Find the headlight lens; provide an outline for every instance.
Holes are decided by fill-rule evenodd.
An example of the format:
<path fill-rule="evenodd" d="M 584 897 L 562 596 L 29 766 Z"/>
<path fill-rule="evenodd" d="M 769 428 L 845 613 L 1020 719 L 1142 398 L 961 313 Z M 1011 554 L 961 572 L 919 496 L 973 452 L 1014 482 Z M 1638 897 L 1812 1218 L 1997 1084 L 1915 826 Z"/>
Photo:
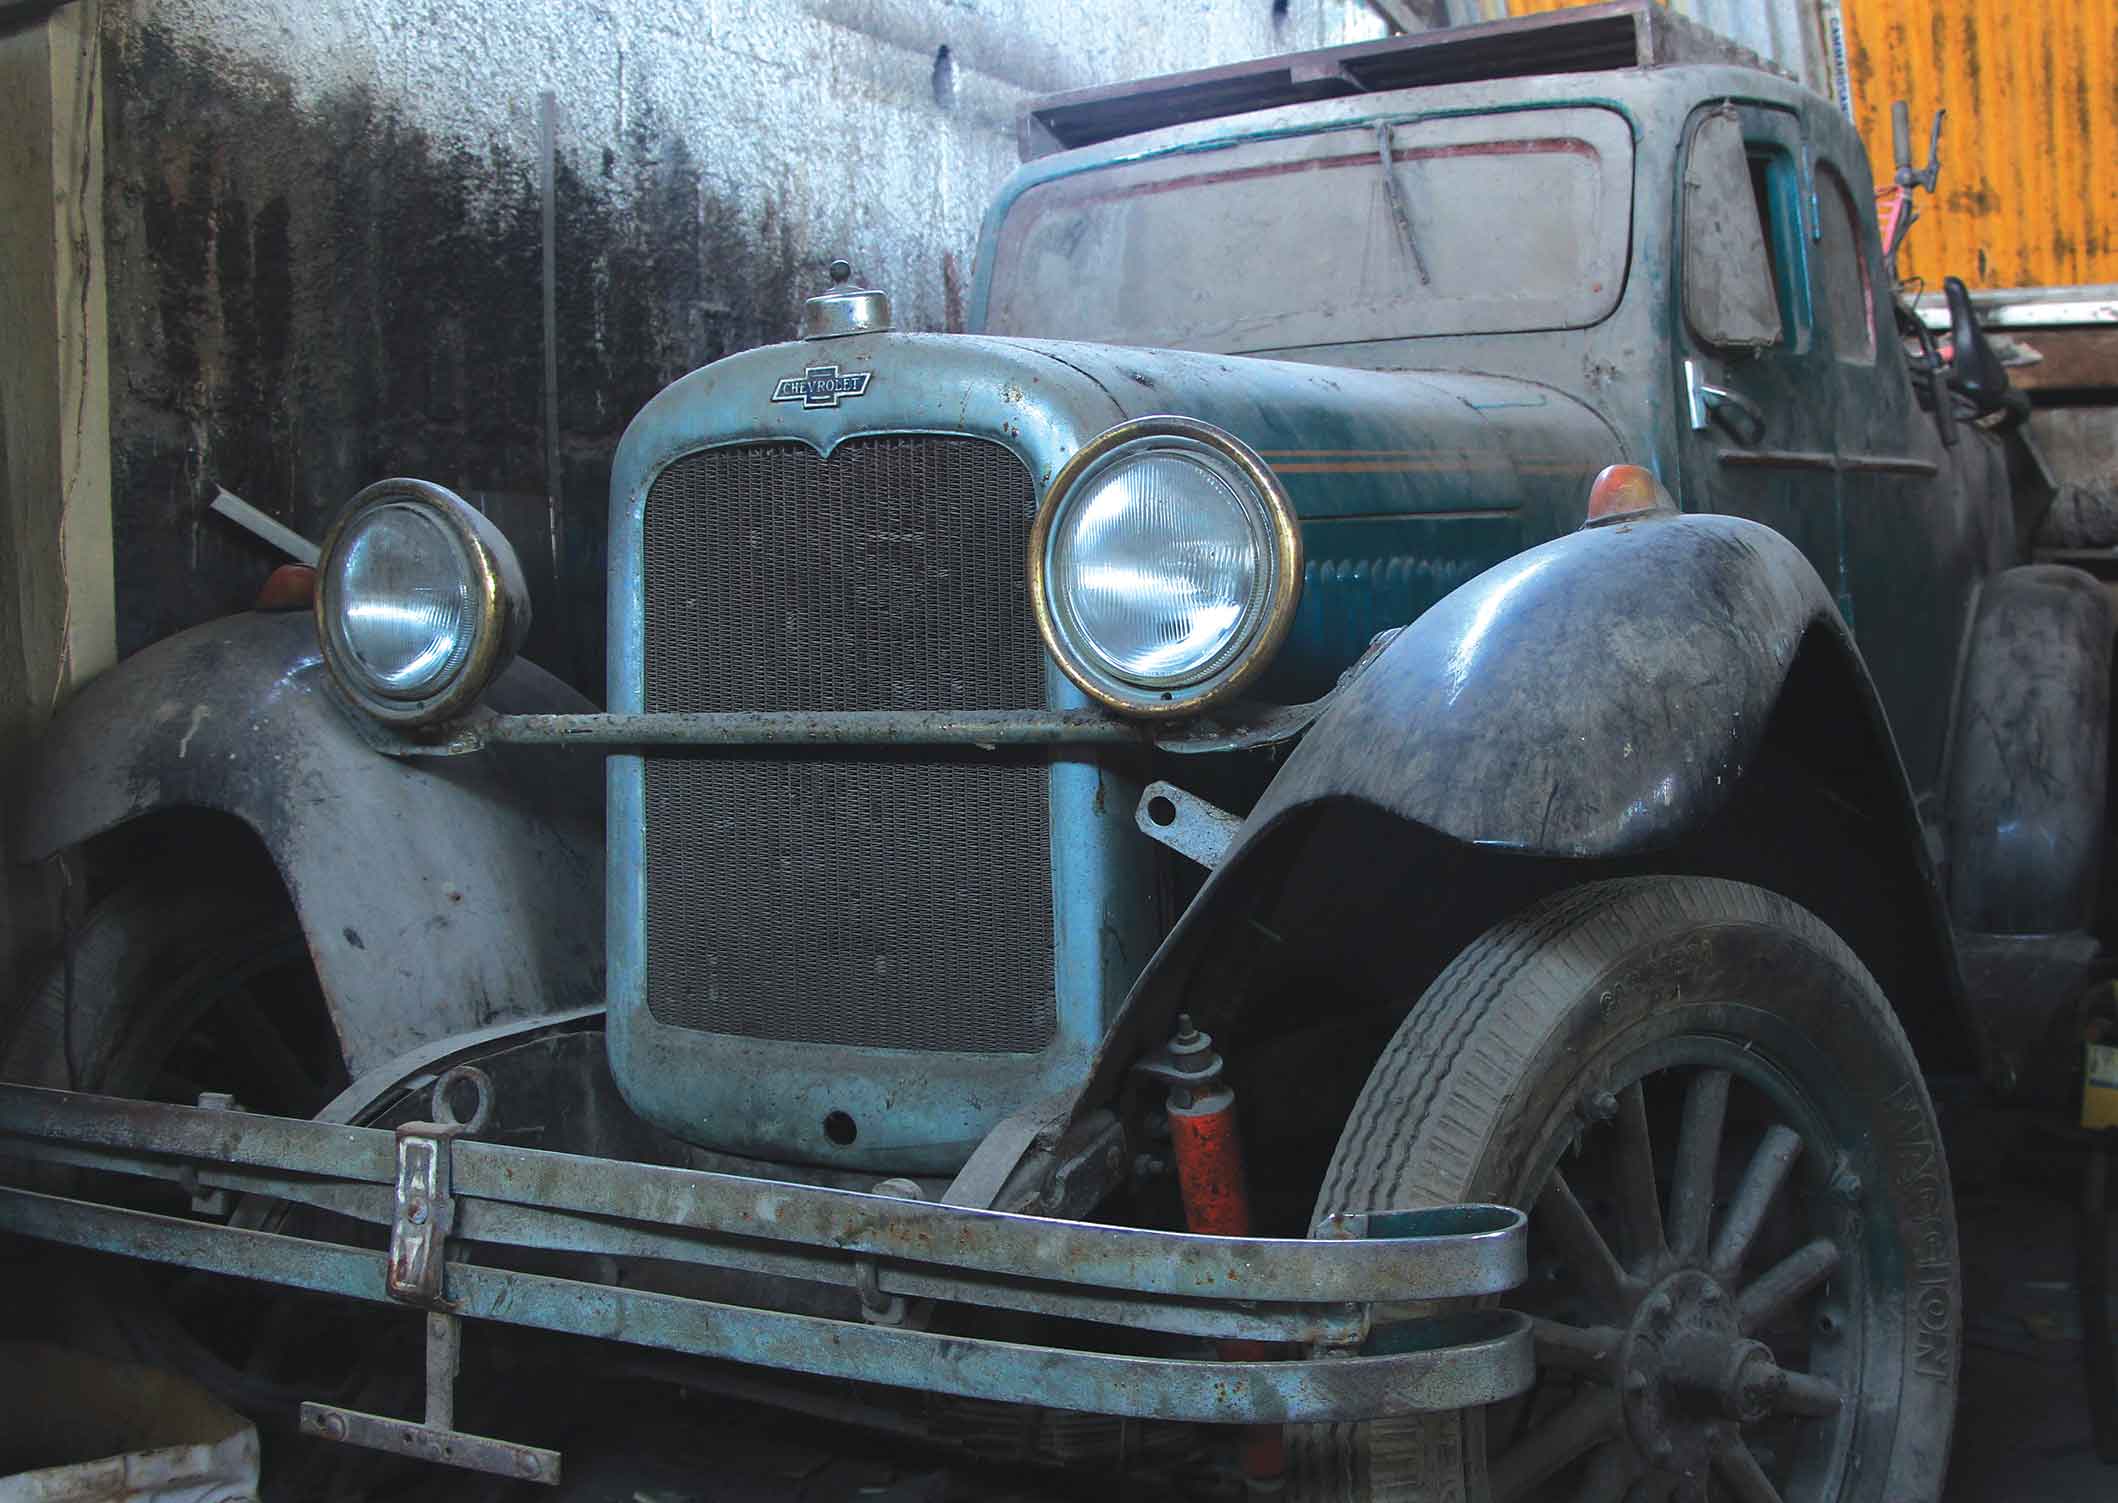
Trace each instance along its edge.
<path fill-rule="evenodd" d="M 419 698 L 458 669 L 471 648 L 475 607 L 473 574 L 460 548 L 440 525 L 408 504 L 377 507 L 356 520 L 342 544 L 334 572 L 342 603 L 345 642 L 350 654 L 382 693 L 402 698 Z"/>
<path fill-rule="evenodd" d="M 318 574 L 316 618 L 324 659 L 334 681 L 360 708 L 379 719 L 412 726 L 443 720 L 468 708 L 512 658 L 528 628 L 529 608 L 518 562 L 506 540 L 485 517 L 443 486 L 397 478 L 368 486 L 347 505 L 324 548 Z"/>
<path fill-rule="evenodd" d="M 1243 645 L 1263 608 L 1271 542 L 1263 515 L 1236 489 L 1239 482 L 1202 454 L 1173 449 L 1152 449 L 1122 457 L 1092 479 L 1085 495 L 1054 522 L 1050 581 L 1054 606 L 1080 648 L 1092 654 L 1115 676 L 1149 688 L 1192 682 L 1210 673 Z"/>
<path fill-rule="evenodd" d="M 1063 670 L 1094 699 L 1128 713 L 1156 715 L 1194 712 L 1234 692 L 1270 661 L 1291 618 L 1300 580 L 1300 544 L 1291 508 L 1271 471 L 1240 441 L 1203 423 L 1168 416 L 1121 425 L 1088 444 L 1056 479 L 1032 536 L 1031 578 L 1041 634 Z"/>

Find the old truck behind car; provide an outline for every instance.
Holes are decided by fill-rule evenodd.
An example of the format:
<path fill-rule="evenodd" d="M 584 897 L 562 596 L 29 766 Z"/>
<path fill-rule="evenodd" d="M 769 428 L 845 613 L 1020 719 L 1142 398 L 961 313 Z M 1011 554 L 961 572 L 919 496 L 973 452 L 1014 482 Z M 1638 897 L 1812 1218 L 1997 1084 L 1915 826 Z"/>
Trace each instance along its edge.
<path fill-rule="evenodd" d="M 1928 1075 L 2034 1089 L 2042 1031 L 2098 950 L 2112 622 L 2097 583 L 2025 558 L 2038 470 L 1965 304 L 1948 359 L 1904 338 L 1859 139 L 1829 104 L 1652 4 L 1624 2 L 1042 100 L 980 242 L 969 335 L 897 332 L 884 295 L 844 280 L 808 302 L 800 339 L 694 370 L 648 403 L 618 449 L 610 497 L 608 709 L 595 710 L 514 655 L 530 608 L 507 539 L 445 487 L 385 479 L 351 500 L 322 551 L 313 612 L 242 615 L 162 641 L 88 688 L 55 724 L 24 808 L 35 852 L 83 851 L 100 900 L 7 1055 L 1 1227 L 276 1287 L 209 1331 L 134 1284 L 108 1296 L 138 1340 L 318 1436 L 552 1482 L 555 1452 L 456 1424 L 459 1347 L 496 1321 L 680 1353 L 702 1387 L 746 1363 L 814 1409 L 817 1376 L 906 1389 L 897 1424 L 1020 1461 L 1125 1463 L 1171 1481 L 1337 1497 L 1935 1499 L 1947 1458 L 1963 1320 L 1954 1217 Z M 425 1414 L 370 1414 L 276 1376 L 242 1339 L 285 1299 L 318 1335 L 402 1306 L 428 1322 Z"/>

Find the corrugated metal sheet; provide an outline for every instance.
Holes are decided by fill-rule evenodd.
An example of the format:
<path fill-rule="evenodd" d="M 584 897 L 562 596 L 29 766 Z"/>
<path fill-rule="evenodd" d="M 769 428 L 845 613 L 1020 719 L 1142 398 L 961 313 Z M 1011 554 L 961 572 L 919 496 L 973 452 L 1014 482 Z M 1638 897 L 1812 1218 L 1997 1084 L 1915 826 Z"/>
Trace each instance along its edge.
<path fill-rule="evenodd" d="M 1927 123 L 1938 106 L 1950 112 L 1943 132 L 1939 189 L 1900 256 L 1900 271 L 1936 283 L 1946 274 L 1960 275 L 1975 288 L 2118 282 L 2118 0 L 1844 0 L 1854 111 L 1879 181 L 1891 173 L 1890 102 L 1909 100 L 1923 165 Z"/>
<path fill-rule="evenodd" d="M 1974 289 L 2118 282 L 2118 35 L 2117 0 L 1823 0 L 1842 17 L 1852 107 L 1879 184 L 1892 172 L 1890 104 L 1901 97 L 1911 104 L 1919 164 L 1924 165 L 1927 125 L 1935 108 L 1947 108 L 1938 196 L 1921 204 L 1922 216 L 1900 257 L 1900 272 L 1938 285 L 1943 275 L 1961 275 Z M 1837 97 L 1825 51 L 1819 0 L 1676 0 L 1673 9 L 1736 39 L 1829 96 Z M 1510 14 L 1562 9 L 1581 0 L 1508 0 Z"/>

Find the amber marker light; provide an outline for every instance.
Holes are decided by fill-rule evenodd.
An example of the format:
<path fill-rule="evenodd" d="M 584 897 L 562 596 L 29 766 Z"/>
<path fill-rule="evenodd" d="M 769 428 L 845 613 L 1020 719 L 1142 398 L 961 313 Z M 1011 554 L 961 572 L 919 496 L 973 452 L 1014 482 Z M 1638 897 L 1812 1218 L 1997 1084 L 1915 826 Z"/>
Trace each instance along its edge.
<path fill-rule="evenodd" d="M 314 600 L 316 579 L 315 567 L 297 563 L 278 566 L 265 581 L 252 607 L 259 611 L 273 612 L 311 609 Z"/>
<path fill-rule="evenodd" d="M 1592 526 L 1658 512 L 1675 513 L 1678 508 L 1666 490 L 1650 471 L 1638 465 L 1615 464 L 1606 467 L 1598 474 L 1590 489 L 1585 526 Z"/>

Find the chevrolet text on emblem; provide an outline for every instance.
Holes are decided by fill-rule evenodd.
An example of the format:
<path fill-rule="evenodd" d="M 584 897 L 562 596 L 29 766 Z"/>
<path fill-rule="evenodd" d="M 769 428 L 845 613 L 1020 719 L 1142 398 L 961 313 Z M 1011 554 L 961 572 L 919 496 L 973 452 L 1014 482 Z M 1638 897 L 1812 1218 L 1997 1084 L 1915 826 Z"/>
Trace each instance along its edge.
<path fill-rule="evenodd" d="M 862 396 L 867 388 L 872 373 L 865 371 L 843 374 L 836 364 L 808 367 L 801 376 L 780 379 L 770 399 L 774 402 L 800 401 L 805 408 L 835 408 L 842 397 L 849 398 Z"/>

